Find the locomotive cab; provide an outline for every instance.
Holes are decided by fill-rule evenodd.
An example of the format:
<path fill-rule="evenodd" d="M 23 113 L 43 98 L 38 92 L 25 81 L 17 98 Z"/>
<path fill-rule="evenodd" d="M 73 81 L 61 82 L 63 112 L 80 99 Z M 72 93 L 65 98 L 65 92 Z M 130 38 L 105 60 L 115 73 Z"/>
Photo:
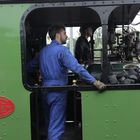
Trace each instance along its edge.
<path fill-rule="evenodd" d="M 114 89 L 118 88 L 123 89 L 139 88 L 139 83 L 134 81 L 138 81 L 135 76 L 127 77 L 124 72 L 127 68 L 124 66 L 134 60 L 126 54 L 127 49 L 123 49 L 123 44 L 127 44 L 125 41 L 123 34 L 123 41 L 120 34 L 116 32 L 117 25 L 121 25 L 122 30 L 121 31 L 125 30 L 124 25 L 129 23 L 128 16 L 129 18 L 128 11 L 129 7 L 118 7 L 114 6 L 110 7 L 110 12 L 108 9 L 108 16 L 104 18 L 104 13 L 108 8 L 103 9 L 103 13 L 100 9 L 93 7 L 85 7 L 81 6 L 77 7 L 73 6 L 66 6 L 62 7 L 62 5 L 54 7 L 49 7 L 44 4 L 40 4 L 30 7 L 24 14 L 21 21 L 22 60 L 23 80 L 24 87 L 32 92 L 30 96 L 31 102 L 31 112 L 32 134 L 32 140 L 41 139 L 41 140 L 46 138 L 44 122 L 43 114 L 42 103 L 40 96 L 41 91 L 46 89 L 42 89 L 41 85 L 41 81 L 39 75 L 39 69 L 38 56 L 39 52 L 45 45 L 49 44 L 50 40 L 47 35 L 48 29 L 52 24 L 56 23 L 65 25 L 66 29 L 69 33 L 69 42 L 64 46 L 68 47 L 73 52 L 75 42 L 72 40 L 77 40 L 72 37 L 76 34 L 75 29 L 79 29 L 79 27 L 86 24 L 92 26 L 94 33 L 91 39 L 94 43 L 92 44 L 93 50 L 93 58 L 90 64 L 84 66 L 95 78 L 103 81 L 108 85 L 107 89 Z M 61 90 L 64 88 L 68 91 L 68 95 L 67 116 L 66 124 L 67 128 L 64 137 L 71 139 L 80 140 L 82 139 L 82 120 L 81 101 L 81 97 L 80 90 L 96 90 L 91 86 L 89 86 L 85 83 L 80 80 L 73 72 L 69 71 L 69 81 L 68 86 L 64 87 L 50 87 L 53 89 L 57 88 L 57 89 Z M 71 89 L 73 84 L 73 80 L 77 79 L 76 88 Z M 34 61 L 33 66 L 34 70 L 27 68 L 33 60 Z M 135 11 L 138 12 L 139 6 L 134 5 Z M 134 17 L 134 12 L 133 12 L 131 19 L 131 21 Z M 117 17 L 121 13 L 123 17 Z M 121 40 L 123 43 L 121 44 Z M 79 89 L 78 91 L 77 86 Z"/>
<path fill-rule="evenodd" d="M 39 78 L 39 72 L 38 55 L 40 50 L 45 46 L 50 43 L 50 39 L 47 34 L 49 26 L 55 23 L 62 24 L 66 26 L 66 32 L 68 32 L 68 40 L 65 46 L 69 48 L 74 56 L 74 47 L 76 39 L 74 36 L 79 31 L 79 27 L 86 24 L 92 26 L 93 30 L 94 30 L 101 25 L 99 15 L 94 11 L 89 8 L 75 7 L 68 7 L 64 8 L 60 7 L 53 9 L 55 8 L 39 7 L 38 8 L 34 7 L 30 12 L 25 13 L 26 17 L 21 21 L 22 37 L 23 44 L 22 49 L 22 53 L 23 75 L 23 82 L 26 89 L 32 90 L 31 97 L 31 110 L 32 132 L 32 138 L 33 140 L 38 138 L 42 139 L 46 137 L 45 132 L 43 134 L 43 130 L 45 130 L 43 114 L 42 103 L 40 96 L 41 88 L 41 82 Z M 82 133 L 81 129 L 82 125 L 81 118 L 81 97 L 80 92 L 71 90 L 68 92 L 67 111 L 66 128 L 66 132 L 63 137 L 69 137 L 69 139 L 82 140 Z M 73 72 L 69 71 L 68 76 L 68 81 L 69 81 L 68 85 L 73 85 L 73 79 L 79 81 L 75 84 L 85 84 L 79 79 L 77 80 L 77 76 Z M 99 65 L 101 65 L 100 58 L 99 61 Z M 33 69 L 30 68 L 31 64 Z M 55 16 L 57 12 L 57 17 Z M 90 16 L 90 18 L 87 17 Z"/>

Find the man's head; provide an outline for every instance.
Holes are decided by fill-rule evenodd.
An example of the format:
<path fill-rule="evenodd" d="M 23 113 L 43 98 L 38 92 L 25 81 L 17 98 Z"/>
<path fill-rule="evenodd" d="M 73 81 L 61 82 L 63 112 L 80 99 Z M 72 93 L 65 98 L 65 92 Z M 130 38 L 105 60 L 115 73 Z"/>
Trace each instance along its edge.
<path fill-rule="evenodd" d="M 85 26 L 81 26 L 80 29 L 80 31 L 81 35 L 87 37 L 91 37 L 93 34 L 93 30 L 91 26 L 83 25 Z"/>
<path fill-rule="evenodd" d="M 66 28 L 62 25 L 54 25 L 50 27 L 49 30 L 49 35 L 51 39 L 51 40 L 55 40 L 54 39 L 58 41 L 59 43 L 64 44 L 66 43 L 67 37 L 65 29 Z"/>

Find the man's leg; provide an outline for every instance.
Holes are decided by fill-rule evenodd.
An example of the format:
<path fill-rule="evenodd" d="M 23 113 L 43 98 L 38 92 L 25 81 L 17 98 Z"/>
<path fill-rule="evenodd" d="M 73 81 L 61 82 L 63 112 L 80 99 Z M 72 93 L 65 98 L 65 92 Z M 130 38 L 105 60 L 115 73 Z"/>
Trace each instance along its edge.
<path fill-rule="evenodd" d="M 47 97 L 50 108 L 50 120 L 48 130 L 48 140 L 60 140 L 61 135 L 64 133 L 65 123 L 65 119 L 66 115 L 65 117 L 66 103 L 67 99 L 65 98 L 67 97 L 66 93 L 57 93 L 51 92 L 53 93 L 49 93 Z"/>

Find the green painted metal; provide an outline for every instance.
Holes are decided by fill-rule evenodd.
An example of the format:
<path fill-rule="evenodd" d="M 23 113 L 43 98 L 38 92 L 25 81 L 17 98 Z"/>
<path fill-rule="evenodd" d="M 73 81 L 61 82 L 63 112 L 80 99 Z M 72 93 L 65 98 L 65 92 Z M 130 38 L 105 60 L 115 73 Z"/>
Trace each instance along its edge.
<path fill-rule="evenodd" d="M 0 5 L 0 96 L 4 96 L 12 100 L 15 106 L 15 110 L 14 113 L 7 117 L 0 119 L 0 140 L 31 140 L 30 119 L 30 96 L 29 92 L 25 90 L 22 84 L 21 66 L 20 35 L 20 21 L 23 14 L 30 5 L 28 4 L 9 4 L 5 5 Z M 140 103 L 140 90 L 114 90 L 112 91 L 106 91 L 101 94 L 96 91 L 90 91 L 82 92 L 82 115 L 83 123 L 82 121 L 83 131 L 83 140 L 133 140 L 140 140 L 140 113 L 139 109 Z"/>
<path fill-rule="evenodd" d="M 3 118 L 0 119 L 0 140 L 29 140 L 31 139 L 30 120 L 30 94 L 24 88 L 22 82 L 21 64 L 20 35 L 20 21 L 22 16 L 24 12 L 29 6 L 28 4 L 25 5 L 21 4 L 8 4 L 6 5 L 0 5 L 0 96 L 3 96 L 9 98 L 14 103 L 15 107 L 14 113 L 7 117 Z"/>
<path fill-rule="evenodd" d="M 93 91 L 82 92 L 82 109 L 83 129 L 83 140 L 130 140 L 134 139 L 135 140 L 139 140 L 140 138 L 140 108 L 139 110 L 140 104 L 140 90 L 114 90 L 112 91 L 106 91 L 103 93 L 99 93 L 96 91 L 91 92 Z"/>

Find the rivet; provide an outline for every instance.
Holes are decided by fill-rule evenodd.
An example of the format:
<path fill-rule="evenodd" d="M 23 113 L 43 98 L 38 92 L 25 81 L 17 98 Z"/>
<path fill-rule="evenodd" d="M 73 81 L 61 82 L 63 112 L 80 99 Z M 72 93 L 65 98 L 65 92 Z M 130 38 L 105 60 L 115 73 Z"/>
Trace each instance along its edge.
<path fill-rule="evenodd" d="M 3 136 L 6 136 L 7 134 L 8 133 L 3 133 Z"/>
<path fill-rule="evenodd" d="M 85 124 L 86 128 L 88 125 L 89 124 Z"/>
<path fill-rule="evenodd" d="M 2 125 L 6 125 L 6 122 L 3 122 Z"/>
<path fill-rule="evenodd" d="M 116 123 L 117 121 L 118 120 L 113 120 L 113 123 Z"/>
<path fill-rule="evenodd" d="M 115 104 L 114 103 L 113 108 L 117 108 L 117 105 Z"/>
<path fill-rule="evenodd" d="M 105 120 L 106 123 L 109 123 L 109 120 Z"/>
<path fill-rule="evenodd" d="M 111 136 L 108 134 L 105 136 L 109 138 Z"/>
<path fill-rule="evenodd" d="M 86 94 L 86 97 L 88 97 L 88 94 Z"/>
<path fill-rule="evenodd" d="M 110 106 L 108 105 L 104 105 L 105 108 L 108 108 Z"/>
<path fill-rule="evenodd" d="M 6 91 L 2 90 L 1 89 L 1 93 L 4 93 Z"/>
<path fill-rule="evenodd" d="M 115 135 L 114 133 L 113 137 L 117 137 L 116 133 Z"/>

